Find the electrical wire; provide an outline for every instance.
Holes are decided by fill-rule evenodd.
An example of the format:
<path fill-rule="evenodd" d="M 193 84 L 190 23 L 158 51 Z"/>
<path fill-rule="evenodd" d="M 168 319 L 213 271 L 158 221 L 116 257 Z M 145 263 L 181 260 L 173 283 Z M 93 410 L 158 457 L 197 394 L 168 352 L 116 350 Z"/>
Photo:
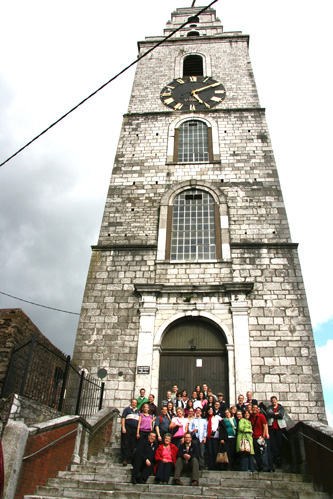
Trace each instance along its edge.
<path fill-rule="evenodd" d="M 55 308 L 43 305 L 30 301 L 11 295 L 4 292 L 0 291 L 0 294 L 7 296 L 20 301 L 44 308 L 60 312 L 75 315 L 80 315 L 79 313 L 75 313 L 73 312 Z"/>
<path fill-rule="evenodd" d="M 7 163 L 48 131 L 91 98 L 126 71 L 136 64 L 154 50 L 161 45 L 167 40 L 189 23 L 191 18 L 188 19 L 188 20 L 162 40 L 153 47 L 143 54 L 113 77 L 106 82 L 71 109 L 54 122 L 13 154 L 0 164 L 0 167 Z M 213 0 L 209 5 L 205 7 L 195 14 L 197 16 L 201 15 L 201 14 L 219 0 Z"/>
<path fill-rule="evenodd" d="M 134 61 L 116 75 L 109 80 L 88 96 L 66 113 L 48 127 L 16 152 L 0 164 L 0 167 L 4 165 L 34 142 L 66 117 L 105 87 L 130 68 L 136 64 L 154 50 L 161 45 L 190 22 L 191 22 L 191 17 L 188 20 L 162 40 L 158 42 L 155 46 L 150 49 L 141 56 L 140 56 Z M 36 306 L 60 312 L 75 315 L 81 315 L 77 313 L 43 305 L 17 297 L 0 291 L 0 294 L 4 295 L 23 302 Z M 197 17 L 219 0 L 213 0 L 211 3 L 196 13 Z"/>

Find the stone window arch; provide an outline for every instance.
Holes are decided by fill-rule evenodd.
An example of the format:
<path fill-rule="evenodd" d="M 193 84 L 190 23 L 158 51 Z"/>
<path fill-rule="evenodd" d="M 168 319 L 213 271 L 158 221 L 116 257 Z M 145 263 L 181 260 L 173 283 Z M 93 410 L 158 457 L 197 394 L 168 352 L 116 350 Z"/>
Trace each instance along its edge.
<path fill-rule="evenodd" d="M 230 260 L 230 248 L 229 221 L 226 197 L 220 190 L 213 189 L 209 183 L 190 180 L 177 185 L 168 191 L 161 200 L 158 240 L 158 247 L 157 260 L 163 260 L 176 262 L 185 261 L 193 262 L 198 261 L 205 261 Z"/>
<path fill-rule="evenodd" d="M 211 118 L 207 119 L 202 117 L 193 116 L 189 116 L 179 120 L 179 117 L 171 123 L 169 127 L 167 161 L 169 163 L 185 163 L 208 162 L 220 162 L 220 153 L 217 123 Z"/>
<path fill-rule="evenodd" d="M 203 72 L 202 76 L 212 76 L 212 71 L 211 56 L 198 51 L 191 51 L 187 53 L 181 53 L 176 57 L 175 62 L 175 68 L 174 79 L 181 78 L 187 75 L 184 72 L 184 68 L 185 60 L 190 57 L 194 57 L 194 56 L 202 58 L 202 72 Z M 191 76 L 196 76 L 194 75 L 188 75 Z"/>

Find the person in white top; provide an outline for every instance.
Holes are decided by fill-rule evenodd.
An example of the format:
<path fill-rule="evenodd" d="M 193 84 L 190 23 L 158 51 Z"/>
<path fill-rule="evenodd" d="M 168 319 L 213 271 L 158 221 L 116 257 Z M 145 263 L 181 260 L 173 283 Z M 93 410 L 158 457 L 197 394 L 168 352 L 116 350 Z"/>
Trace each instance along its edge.
<path fill-rule="evenodd" d="M 207 432 L 207 420 L 202 417 L 202 410 L 198 407 L 195 412 L 195 417 L 190 423 L 189 427 L 189 431 L 194 439 L 195 443 L 198 445 L 199 451 L 199 461 L 200 469 L 204 469 L 204 452 L 206 440 Z"/>

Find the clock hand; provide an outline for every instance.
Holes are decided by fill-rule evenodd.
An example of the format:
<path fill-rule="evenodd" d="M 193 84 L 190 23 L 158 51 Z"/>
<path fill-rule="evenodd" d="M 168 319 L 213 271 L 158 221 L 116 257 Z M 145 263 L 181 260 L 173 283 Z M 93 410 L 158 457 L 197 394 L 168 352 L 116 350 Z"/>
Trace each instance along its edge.
<path fill-rule="evenodd" d="M 204 103 L 202 99 L 198 96 L 197 95 L 196 93 L 192 92 L 191 92 L 194 98 L 198 100 L 200 103 Z"/>
<path fill-rule="evenodd" d="M 221 85 L 221 82 L 216 82 L 216 83 L 200 88 L 194 90 L 190 93 L 193 95 L 198 92 L 208 89 L 208 88 L 217 86 Z"/>

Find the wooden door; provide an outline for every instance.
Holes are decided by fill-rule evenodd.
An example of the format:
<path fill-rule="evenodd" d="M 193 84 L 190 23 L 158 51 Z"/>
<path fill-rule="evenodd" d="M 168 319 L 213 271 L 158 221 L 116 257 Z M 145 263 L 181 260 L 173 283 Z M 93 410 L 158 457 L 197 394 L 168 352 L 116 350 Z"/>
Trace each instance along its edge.
<path fill-rule="evenodd" d="M 162 343 L 162 351 L 160 359 L 159 392 L 159 404 L 165 397 L 166 391 L 172 389 L 173 384 L 177 384 L 180 390 L 186 389 L 189 397 L 197 384 L 201 385 L 205 383 L 216 393 L 222 391 L 225 400 L 228 400 L 228 369 L 227 352 L 225 346 L 225 340 L 221 332 L 211 323 L 200 318 L 185 318 L 178 321 L 171 326 L 165 336 Z"/>
<path fill-rule="evenodd" d="M 201 385 L 206 382 L 208 387 L 212 389 L 215 394 L 221 390 L 226 401 L 228 397 L 227 360 L 225 356 L 213 356 L 202 355 L 198 352 L 193 355 L 178 355 L 175 353 L 171 355 L 161 355 L 160 362 L 159 397 L 159 402 L 165 397 L 166 391 L 172 389 L 173 384 L 177 384 L 180 390 L 186 389 L 189 397 L 197 384 Z"/>

